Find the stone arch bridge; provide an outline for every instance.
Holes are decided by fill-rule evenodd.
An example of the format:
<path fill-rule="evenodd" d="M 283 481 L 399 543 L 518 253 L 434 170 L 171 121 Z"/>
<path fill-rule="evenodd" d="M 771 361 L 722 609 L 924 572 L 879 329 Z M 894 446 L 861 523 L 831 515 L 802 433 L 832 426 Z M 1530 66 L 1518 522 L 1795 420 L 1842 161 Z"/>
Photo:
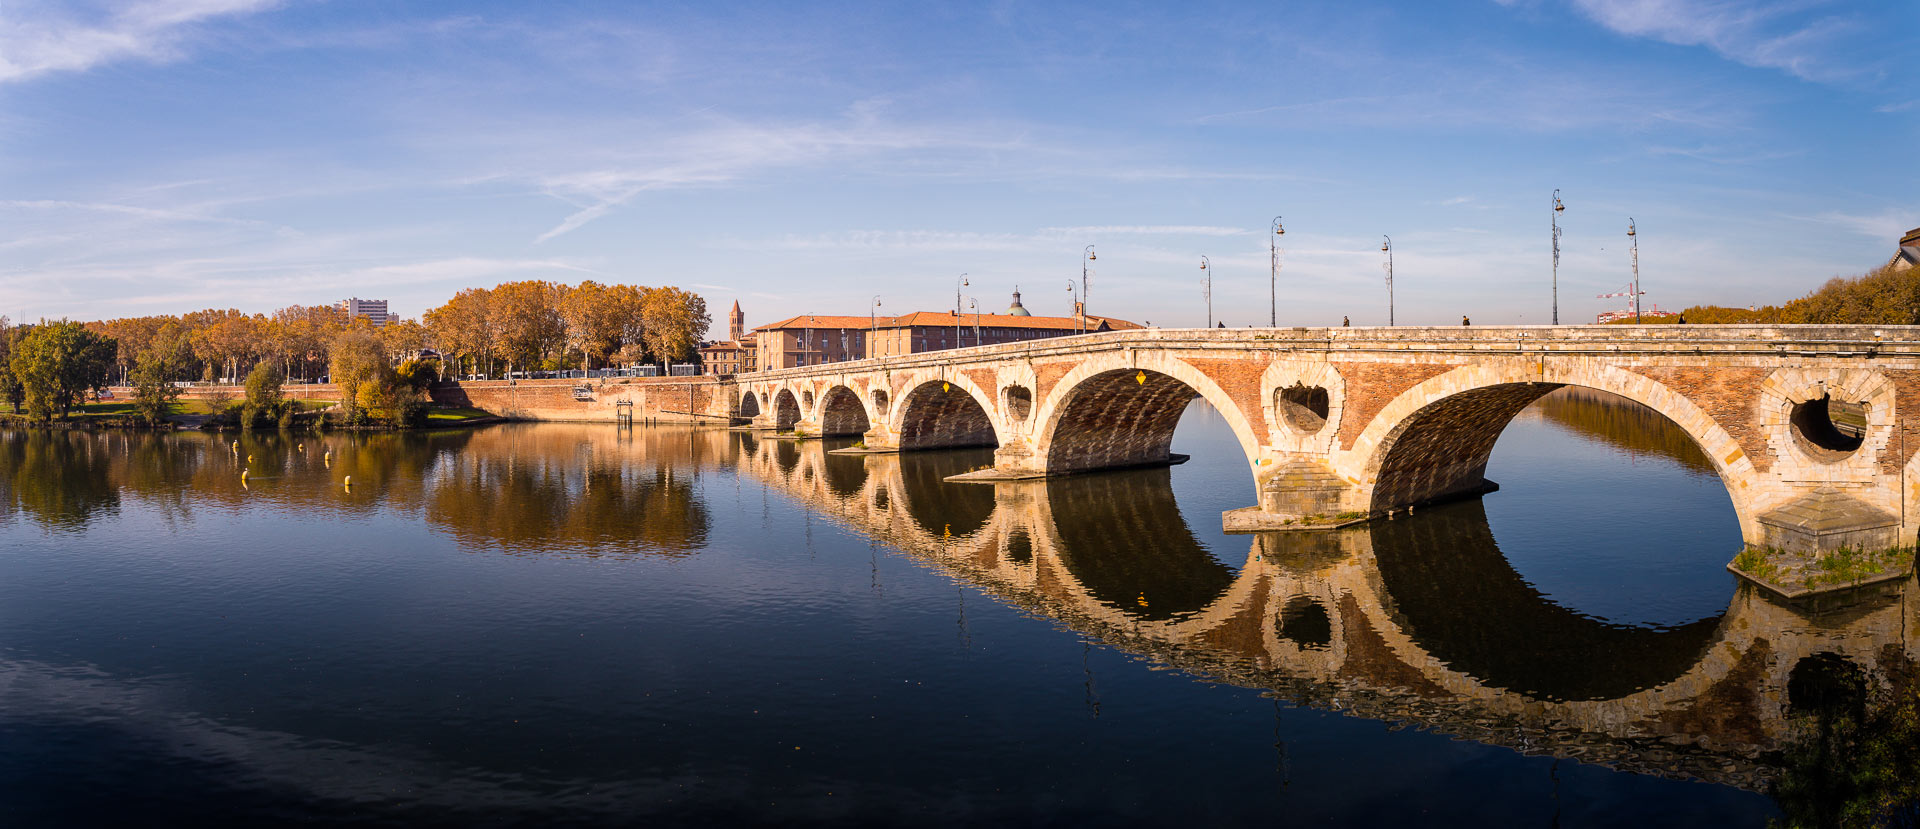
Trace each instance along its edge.
<path fill-rule="evenodd" d="M 1920 328 L 1849 326 L 1521 326 L 1232 329 L 1156 329 L 1095 334 L 740 375 L 716 403 L 755 428 L 796 436 L 862 435 L 860 451 L 883 452 L 966 446 L 996 446 L 993 467 L 957 478 L 997 482 L 1179 461 L 1169 450 L 1175 427 L 1188 402 L 1201 397 L 1219 411 L 1236 435 L 1254 479 L 1253 506 L 1225 514 L 1228 530 L 1282 529 L 1311 519 L 1375 517 L 1489 490 L 1483 474 L 1495 441 L 1511 417 L 1547 392 L 1570 385 L 1632 398 L 1671 419 L 1697 442 L 1725 483 L 1748 543 L 1813 550 L 1914 543 L 1919 439 L 1905 414 L 1920 411 Z"/>

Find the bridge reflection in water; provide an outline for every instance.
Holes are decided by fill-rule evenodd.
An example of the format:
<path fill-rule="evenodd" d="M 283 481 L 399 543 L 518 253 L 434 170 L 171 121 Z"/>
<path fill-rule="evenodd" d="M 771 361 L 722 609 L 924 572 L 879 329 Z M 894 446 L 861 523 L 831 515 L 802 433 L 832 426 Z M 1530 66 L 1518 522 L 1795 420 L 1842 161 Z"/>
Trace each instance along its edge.
<path fill-rule="evenodd" d="M 1167 469 L 970 487 L 940 483 L 985 458 L 979 451 L 836 457 L 817 442 L 765 441 L 737 434 L 742 471 L 785 491 L 811 509 L 1015 605 L 1109 644 L 1211 680 L 1267 690 L 1282 699 L 1512 748 L 1651 774 L 1699 778 L 1759 791 L 1780 772 L 1769 759 L 1796 733 L 1788 685 L 1797 668 L 1844 659 L 1884 693 L 1913 667 L 1916 653 L 1903 634 L 1914 596 L 1905 586 L 1841 611 L 1810 615 L 1775 603 L 1748 587 L 1738 587 L 1722 615 L 1666 628 L 1619 625 L 1583 615 L 1543 597 L 1514 570 L 1496 543 L 1480 502 L 1472 501 L 1337 532 L 1254 535 L 1238 567 L 1221 562 L 1198 541 L 1176 507 Z"/>

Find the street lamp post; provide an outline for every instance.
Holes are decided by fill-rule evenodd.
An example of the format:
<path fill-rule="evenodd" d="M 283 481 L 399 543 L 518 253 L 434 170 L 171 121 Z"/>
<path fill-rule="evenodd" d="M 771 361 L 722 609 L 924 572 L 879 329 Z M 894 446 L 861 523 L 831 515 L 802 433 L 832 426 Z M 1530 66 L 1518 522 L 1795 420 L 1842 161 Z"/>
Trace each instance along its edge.
<path fill-rule="evenodd" d="M 1395 325 L 1393 290 L 1393 262 L 1391 242 L 1390 236 L 1383 235 L 1384 240 L 1381 250 L 1387 255 L 1384 265 L 1386 272 L 1386 284 L 1389 294 L 1389 326 Z"/>
<path fill-rule="evenodd" d="M 1080 288 L 1075 301 L 1079 319 L 1080 333 L 1086 333 L 1086 316 L 1085 301 L 1088 294 L 1088 262 L 1097 260 L 1094 245 L 1090 244 L 1085 247 L 1082 261 L 1083 271 Z"/>
<path fill-rule="evenodd" d="M 980 317 L 977 298 L 968 298 L 969 307 L 972 311 L 975 317 L 975 332 L 976 338 L 975 345 L 978 346 L 983 344 L 981 333 Z"/>
<path fill-rule="evenodd" d="M 1211 277 L 1210 262 L 1207 256 L 1203 255 L 1200 267 L 1205 274 L 1203 282 L 1204 287 L 1203 291 L 1206 299 L 1207 309 L 1207 328 L 1213 328 L 1213 321 L 1211 309 Z"/>
<path fill-rule="evenodd" d="M 956 329 L 955 348 L 960 347 L 961 333 L 961 295 L 960 288 L 970 286 L 970 282 L 967 279 L 967 274 L 963 272 L 958 281 L 956 287 Z"/>
<path fill-rule="evenodd" d="M 870 307 L 870 329 L 867 341 L 867 357 L 873 357 L 877 348 L 875 341 L 875 335 L 877 331 L 877 309 L 882 303 L 879 295 L 875 295 L 872 299 Z"/>
<path fill-rule="evenodd" d="M 1630 216 L 1628 235 L 1631 242 L 1631 257 L 1633 277 L 1632 289 L 1635 324 L 1641 323 L 1641 291 L 1639 281 L 1637 243 L 1637 231 L 1634 221 Z"/>
<path fill-rule="evenodd" d="M 1279 257 L 1277 245 L 1278 238 L 1284 235 L 1284 231 L 1281 221 L 1282 216 L 1276 216 L 1271 223 L 1272 235 L 1269 240 L 1270 244 L 1270 327 L 1277 327 L 1277 272 L 1279 268 Z"/>
<path fill-rule="evenodd" d="M 1072 296 L 1076 307 L 1080 305 L 1079 295 L 1077 287 L 1073 281 L 1069 279 L 1067 286 L 1071 296 Z"/>
<path fill-rule="evenodd" d="M 1553 204 L 1551 212 L 1552 224 L 1552 312 L 1551 321 L 1553 325 L 1558 325 L 1557 299 L 1557 272 L 1560 256 L 1560 246 L 1561 230 L 1557 222 L 1558 216 L 1565 210 L 1559 195 L 1559 189 L 1554 189 L 1553 194 Z"/>

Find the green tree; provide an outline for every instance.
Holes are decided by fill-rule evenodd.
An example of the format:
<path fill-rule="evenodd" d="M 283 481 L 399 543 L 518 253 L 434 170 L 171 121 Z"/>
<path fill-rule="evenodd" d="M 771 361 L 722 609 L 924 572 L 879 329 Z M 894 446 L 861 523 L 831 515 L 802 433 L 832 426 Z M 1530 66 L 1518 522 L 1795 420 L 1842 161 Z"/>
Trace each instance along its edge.
<path fill-rule="evenodd" d="M 245 387 L 246 399 L 242 425 L 252 426 L 279 421 L 285 405 L 283 390 L 283 378 L 278 368 L 270 362 L 262 361 L 254 366 L 246 378 Z"/>
<path fill-rule="evenodd" d="M 138 413 L 149 425 L 157 426 L 166 421 L 182 390 L 172 382 L 174 368 L 164 353 L 152 348 L 141 355 L 132 374 L 134 385 L 134 404 Z"/>
<path fill-rule="evenodd" d="M 439 379 L 435 360 L 410 359 L 400 365 L 396 370 L 399 379 L 417 391 L 423 391 Z"/>
<path fill-rule="evenodd" d="M 117 344 L 111 339 L 95 333 L 78 323 L 63 320 L 34 326 L 15 346 L 9 362 L 13 373 L 23 387 L 29 418 L 45 422 L 57 416 L 64 419 L 72 406 L 84 399 L 85 393 L 104 388 L 117 352 Z"/>
<path fill-rule="evenodd" d="M 6 317 L 0 315 L 0 398 L 4 398 L 14 413 L 18 414 L 24 402 L 24 388 L 13 373 L 10 365 L 13 346 L 23 333 L 21 329 L 9 325 Z"/>

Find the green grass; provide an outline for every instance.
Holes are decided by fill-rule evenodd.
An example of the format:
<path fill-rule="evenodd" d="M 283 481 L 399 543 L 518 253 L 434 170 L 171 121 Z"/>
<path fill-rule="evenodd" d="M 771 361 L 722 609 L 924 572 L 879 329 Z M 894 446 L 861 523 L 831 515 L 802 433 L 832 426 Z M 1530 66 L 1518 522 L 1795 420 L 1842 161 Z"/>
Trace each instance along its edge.
<path fill-rule="evenodd" d="M 117 399 L 110 401 L 86 403 L 68 410 L 68 421 L 79 421 L 117 419 L 139 416 L 137 408 L 132 399 Z M 197 399 L 179 399 L 169 408 L 169 416 L 200 415 L 215 414 L 208 401 Z M 327 400 L 298 400 L 304 411 L 313 411 L 334 405 L 339 401 Z M 24 410 L 18 415 L 12 414 L 9 408 L 0 405 L 0 419 L 16 418 L 24 420 L 26 416 Z M 242 401 L 236 400 L 228 405 L 240 405 Z"/>
<path fill-rule="evenodd" d="M 1778 551 L 1772 548 L 1767 548 L 1750 546 L 1743 549 L 1734 560 L 1734 566 L 1749 575 L 1771 582 L 1777 581 L 1780 568 L 1771 560 Z"/>
<path fill-rule="evenodd" d="M 1911 564 L 1915 550 L 1910 547 L 1899 547 L 1873 552 L 1844 547 L 1816 560 L 1815 565 L 1816 571 L 1805 580 L 1808 587 L 1832 584 L 1845 584 L 1885 573 L 1892 569 L 1905 567 Z"/>
<path fill-rule="evenodd" d="M 494 417 L 494 414 L 480 409 L 467 407 L 453 407 L 451 408 L 436 408 L 428 410 L 427 419 L 429 423 L 450 423 L 476 419 Z"/>

